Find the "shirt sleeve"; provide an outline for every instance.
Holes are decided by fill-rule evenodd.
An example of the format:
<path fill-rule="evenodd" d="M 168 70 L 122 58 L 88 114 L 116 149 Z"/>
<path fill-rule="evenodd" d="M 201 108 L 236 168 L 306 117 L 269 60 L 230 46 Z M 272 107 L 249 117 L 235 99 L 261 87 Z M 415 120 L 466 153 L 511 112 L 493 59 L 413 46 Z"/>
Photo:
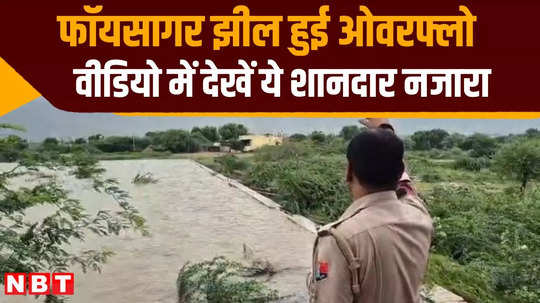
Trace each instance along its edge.
<path fill-rule="evenodd" d="M 314 289 L 312 302 L 321 303 L 353 303 L 353 295 L 351 287 L 351 274 L 346 260 L 336 243 L 335 239 L 331 236 L 320 237 L 317 248 L 316 255 L 316 260 L 314 260 L 314 264 L 312 281 Z"/>

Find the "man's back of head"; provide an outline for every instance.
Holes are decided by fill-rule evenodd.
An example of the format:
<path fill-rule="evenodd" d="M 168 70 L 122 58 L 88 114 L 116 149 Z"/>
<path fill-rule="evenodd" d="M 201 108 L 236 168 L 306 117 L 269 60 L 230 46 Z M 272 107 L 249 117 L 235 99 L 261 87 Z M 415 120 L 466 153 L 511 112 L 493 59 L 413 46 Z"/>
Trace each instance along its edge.
<path fill-rule="evenodd" d="M 368 130 L 359 134 L 350 141 L 347 151 L 347 158 L 349 162 L 350 169 L 360 184 L 369 192 L 374 192 L 388 190 L 395 190 L 398 182 L 404 170 L 403 156 L 404 154 L 404 146 L 402 140 L 398 137 L 390 130 L 378 128 Z"/>

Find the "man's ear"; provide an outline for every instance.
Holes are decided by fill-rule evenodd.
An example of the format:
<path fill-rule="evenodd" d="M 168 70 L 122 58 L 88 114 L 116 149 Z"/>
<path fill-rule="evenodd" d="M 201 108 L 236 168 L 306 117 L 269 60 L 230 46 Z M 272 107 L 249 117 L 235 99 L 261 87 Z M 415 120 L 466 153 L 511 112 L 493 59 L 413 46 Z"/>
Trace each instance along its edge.
<path fill-rule="evenodd" d="M 348 161 L 346 172 L 346 179 L 347 183 L 352 183 L 353 181 L 353 171 L 352 164 L 349 162 Z"/>

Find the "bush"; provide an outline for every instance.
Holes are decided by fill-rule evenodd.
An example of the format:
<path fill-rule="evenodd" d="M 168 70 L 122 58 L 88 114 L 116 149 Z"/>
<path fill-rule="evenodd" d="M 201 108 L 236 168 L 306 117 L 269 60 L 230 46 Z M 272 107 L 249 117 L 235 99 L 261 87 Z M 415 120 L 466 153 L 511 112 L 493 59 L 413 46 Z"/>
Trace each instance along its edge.
<path fill-rule="evenodd" d="M 214 160 L 219 166 L 218 165 L 218 170 L 226 174 L 231 175 L 235 173 L 235 172 L 239 170 L 243 170 L 247 169 L 248 165 L 248 163 L 244 160 L 238 158 L 237 156 L 233 155 L 226 155 L 215 158 Z"/>
<path fill-rule="evenodd" d="M 302 141 L 307 139 L 307 136 L 303 134 L 297 133 L 295 134 L 294 134 L 288 137 L 291 141 Z"/>
<path fill-rule="evenodd" d="M 148 138 L 144 138 L 127 136 L 111 136 L 97 141 L 93 141 L 96 148 L 103 152 L 111 153 L 114 152 L 126 152 L 141 151 L 150 145 L 150 141 Z"/>
<path fill-rule="evenodd" d="M 155 178 L 152 173 L 148 172 L 146 173 L 137 173 L 137 175 L 132 179 L 132 183 L 135 184 L 154 184 L 158 182 L 158 179 Z"/>
<path fill-rule="evenodd" d="M 468 137 L 462 142 L 458 146 L 464 150 L 469 150 L 472 157 L 491 157 L 495 153 L 497 146 L 497 141 L 496 139 L 484 134 L 475 134 Z"/>
<path fill-rule="evenodd" d="M 440 129 L 435 129 L 427 131 L 418 131 L 413 134 L 410 138 L 414 143 L 414 150 L 428 150 L 434 148 L 441 149 L 444 147 L 443 142 L 449 135 L 447 131 Z"/>
<path fill-rule="evenodd" d="M 351 125 L 347 126 L 344 126 L 341 130 L 339 135 L 346 140 L 350 140 L 360 133 L 366 129 L 364 128 L 360 128 L 359 126 L 355 125 Z"/>
<path fill-rule="evenodd" d="M 454 163 L 454 168 L 457 169 L 463 169 L 471 171 L 479 171 L 484 168 L 489 168 L 491 163 L 490 159 L 483 157 L 478 158 L 464 157 L 459 157 Z"/>
<path fill-rule="evenodd" d="M 260 282 L 246 277 L 248 274 L 248 269 L 239 263 L 230 261 L 222 257 L 217 257 L 212 260 L 194 264 L 185 264 L 181 269 L 177 279 L 178 303 L 194 303 L 199 302 L 226 303 L 249 302 L 267 302 L 279 299 L 277 291 L 270 289 Z"/>
<path fill-rule="evenodd" d="M 29 147 L 27 141 L 15 135 L 10 135 L 5 138 L 0 138 L 0 162 L 12 162 L 18 160 L 21 156 L 23 152 Z"/>
<path fill-rule="evenodd" d="M 531 303 L 540 295 L 540 236 L 540 223 L 537 219 L 540 215 L 540 191 L 536 190 L 523 195 L 499 192 L 495 194 L 478 189 L 472 190 L 467 187 L 436 187 L 426 199 L 429 204 L 431 213 L 434 219 L 436 233 L 432 245 L 435 253 L 448 256 L 471 271 L 477 270 L 487 284 L 487 289 L 492 289 L 509 300 Z"/>
<path fill-rule="evenodd" d="M 278 146 L 274 145 L 267 145 L 260 148 L 257 151 L 254 155 L 255 161 L 276 161 L 292 159 L 307 157 L 309 154 L 315 152 L 311 145 L 303 142 L 285 142 L 287 143 Z"/>
<path fill-rule="evenodd" d="M 87 153 L 82 152 L 78 153 L 72 154 L 70 160 L 73 164 L 74 168 L 70 173 L 79 179 L 85 179 L 97 174 L 102 174 L 106 170 L 99 166 L 98 161 L 91 155 Z"/>
<path fill-rule="evenodd" d="M 311 133 L 310 138 L 313 142 L 320 143 L 322 143 L 326 141 L 326 136 L 323 132 L 317 131 L 315 131 Z"/>
<path fill-rule="evenodd" d="M 156 151 L 169 151 L 175 153 L 189 153 L 201 151 L 206 146 L 211 145 L 210 141 L 199 132 L 196 131 L 192 133 L 184 130 L 168 130 L 163 132 L 149 132 L 145 135 L 150 139 L 150 141 Z"/>
<path fill-rule="evenodd" d="M 440 182 L 442 179 L 440 175 L 435 172 L 429 172 L 422 174 L 420 177 L 423 182 L 431 183 L 436 182 Z"/>
<path fill-rule="evenodd" d="M 85 245 L 83 250 L 80 244 L 91 235 L 98 237 L 117 236 L 124 231 L 132 229 L 148 234 L 144 219 L 130 203 L 128 193 L 120 189 L 115 179 L 107 179 L 102 175 L 103 171 L 95 166 L 96 162 L 86 155 L 62 155 L 53 150 L 36 152 L 30 150 L 24 152 L 13 169 L 6 169 L 0 173 L 0 212 L 1 216 L 0 233 L 1 250 L 0 255 L 0 284 L 4 284 L 4 272 L 61 272 L 72 271 L 74 265 L 80 265 L 84 274 L 89 270 L 101 271 L 102 266 L 114 253 L 107 249 Z M 64 176 L 55 172 L 72 171 L 78 177 L 89 178 L 93 189 L 109 196 L 116 202 L 116 210 L 105 209 L 94 212 L 86 209 L 83 203 L 74 197 L 70 191 L 63 186 L 60 181 L 72 179 L 70 175 Z M 45 302 L 66 302 L 67 298 L 48 295 L 39 298 Z M 35 206 L 41 206 L 39 215 L 29 215 L 27 211 Z M 16 178 L 25 182 L 20 185 L 14 185 Z"/>

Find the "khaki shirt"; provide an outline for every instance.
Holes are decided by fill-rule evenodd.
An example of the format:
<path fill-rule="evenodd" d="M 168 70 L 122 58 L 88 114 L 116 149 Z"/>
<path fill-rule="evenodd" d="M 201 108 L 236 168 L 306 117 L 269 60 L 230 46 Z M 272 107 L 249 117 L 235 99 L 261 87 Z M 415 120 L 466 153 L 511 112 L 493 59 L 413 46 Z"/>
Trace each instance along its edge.
<path fill-rule="evenodd" d="M 337 221 L 324 226 L 320 230 L 335 228 L 343 235 L 355 255 L 360 260 L 359 279 L 360 290 L 357 302 L 376 303 L 420 302 L 419 292 L 426 269 L 433 228 L 431 217 L 408 179 L 402 180 L 399 187 L 407 192 L 400 200 L 394 191 L 387 191 L 371 194 L 354 201 L 351 205 Z M 346 260 L 332 235 L 319 236 L 314 247 L 312 272 L 309 278 L 310 302 L 327 303 L 355 302 L 351 286 L 351 273 Z"/>

